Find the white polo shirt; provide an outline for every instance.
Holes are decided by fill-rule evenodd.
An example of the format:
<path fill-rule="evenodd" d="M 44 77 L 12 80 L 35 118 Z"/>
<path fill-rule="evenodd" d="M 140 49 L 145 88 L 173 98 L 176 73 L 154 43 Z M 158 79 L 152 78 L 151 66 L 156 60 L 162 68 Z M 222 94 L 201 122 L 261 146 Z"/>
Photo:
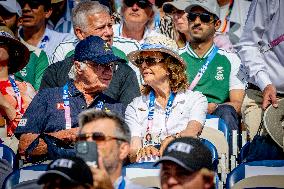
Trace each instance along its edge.
<path fill-rule="evenodd" d="M 203 125 L 205 121 L 207 110 L 208 103 L 206 97 L 199 92 L 193 92 L 188 90 L 185 92 L 181 92 L 177 93 L 174 99 L 171 112 L 166 125 L 165 120 L 165 110 L 155 101 L 155 106 L 153 124 L 152 128 L 150 128 L 150 132 L 154 140 L 156 140 L 155 137 L 159 136 L 160 140 L 162 140 L 166 137 L 180 132 L 184 130 L 189 122 L 193 120 L 197 121 Z M 125 113 L 125 120 L 130 128 L 132 137 L 136 136 L 141 137 L 145 137 L 147 128 L 148 121 L 149 101 L 149 95 L 145 96 L 136 97 L 128 106 Z"/>

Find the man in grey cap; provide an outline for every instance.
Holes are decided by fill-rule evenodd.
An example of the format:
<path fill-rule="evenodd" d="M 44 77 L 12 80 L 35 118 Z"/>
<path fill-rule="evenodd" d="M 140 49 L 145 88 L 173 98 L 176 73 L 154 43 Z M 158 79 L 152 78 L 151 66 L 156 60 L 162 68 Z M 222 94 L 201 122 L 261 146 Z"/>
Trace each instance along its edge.
<path fill-rule="evenodd" d="M 244 84 L 237 76 L 241 62 L 237 55 L 233 53 L 217 47 L 213 41 L 215 33 L 220 27 L 221 22 L 219 18 L 220 16 L 220 8 L 216 0 L 192 0 L 189 6 L 184 9 L 188 13 L 189 29 L 190 43 L 184 48 L 180 50 L 180 55 L 187 63 L 187 74 L 190 84 L 191 82 L 190 89 L 196 91 L 200 91 L 206 96 L 209 103 L 208 106 L 208 113 L 215 115 L 223 119 L 229 127 L 230 131 L 239 129 L 239 116 L 245 88 Z"/>
<path fill-rule="evenodd" d="M 160 159 L 156 164 L 161 164 L 160 180 L 162 189 L 175 188 L 190 189 L 188 188 L 201 189 L 205 189 L 214 188 L 214 174 L 212 160 L 212 156 L 210 150 L 205 146 L 204 146 L 200 140 L 190 137 L 181 137 L 183 138 L 178 138 L 169 143 Z"/>
<path fill-rule="evenodd" d="M 2 26 L 6 26 L 15 34 L 17 34 L 18 25 L 17 27 L 18 22 L 18 18 L 21 17 L 22 13 L 20 5 L 15 1 L 17 0 L 2 0 L 4 1 L 0 1 L 0 25 Z"/>

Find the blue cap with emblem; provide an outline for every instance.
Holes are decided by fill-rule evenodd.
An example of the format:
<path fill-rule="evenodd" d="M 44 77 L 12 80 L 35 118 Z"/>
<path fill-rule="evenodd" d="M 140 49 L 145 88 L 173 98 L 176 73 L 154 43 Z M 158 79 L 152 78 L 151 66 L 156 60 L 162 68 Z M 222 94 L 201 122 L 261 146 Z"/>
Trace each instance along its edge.
<path fill-rule="evenodd" d="M 115 56 L 111 48 L 107 42 L 106 42 L 101 38 L 97 36 L 88 36 L 88 37 L 78 43 L 75 49 L 74 60 L 77 61 L 81 62 L 86 61 L 90 61 L 97 64 L 110 64 L 108 63 L 119 61 L 123 61 L 122 59 L 117 56 Z"/>

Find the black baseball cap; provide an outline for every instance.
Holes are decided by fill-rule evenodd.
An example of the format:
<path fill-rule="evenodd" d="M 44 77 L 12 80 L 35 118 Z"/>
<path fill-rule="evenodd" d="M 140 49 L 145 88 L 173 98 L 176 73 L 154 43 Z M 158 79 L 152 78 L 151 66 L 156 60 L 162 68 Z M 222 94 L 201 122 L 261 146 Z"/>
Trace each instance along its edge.
<path fill-rule="evenodd" d="M 212 155 L 209 149 L 198 139 L 190 137 L 182 137 L 174 140 L 168 144 L 168 145 L 164 151 L 162 156 L 155 164 L 155 166 L 162 162 L 167 161 L 171 161 L 188 170 L 192 172 L 198 171 L 203 168 L 206 168 L 213 171 Z"/>
<path fill-rule="evenodd" d="M 67 180 L 68 182 L 76 184 L 89 185 L 93 186 L 93 179 L 91 170 L 87 164 L 81 158 L 77 157 L 73 157 L 71 158 L 63 158 L 57 159 L 51 162 L 48 166 L 47 170 L 44 174 L 40 176 L 38 180 L 38 184 L 44 184 L 54 178 L 54 176 L 58 176 L 63 178 Z"/>

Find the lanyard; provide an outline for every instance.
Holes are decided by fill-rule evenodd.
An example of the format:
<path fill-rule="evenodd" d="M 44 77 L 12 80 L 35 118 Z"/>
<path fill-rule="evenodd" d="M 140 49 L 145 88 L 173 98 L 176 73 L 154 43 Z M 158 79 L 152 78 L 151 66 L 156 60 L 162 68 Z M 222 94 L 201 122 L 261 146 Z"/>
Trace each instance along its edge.
<path fill-rule="evenodd" d="M 45 48 L 47 43 L 48 43 L 49 39 L 49 37 L 47 35 L 45 36 L 44 37 L 41 41 L 40 47 L 38 48 L 43 49 Z"/>
<path fill-rule="evenodd" d="M 125 180 L 123 176 L 122 179 L 122 180 L 118 187 L 118 189 L 125 189 Z"/>
<path fill-rule="evenodd" d="M 68 88 L 68 83 L 64 85 L 63 90 L 63 98 L 65 114 L 65 129 L 71 129 L 71 115 L 70 117 L 71 113 L 70 106 L 70 101 L 68 93 L 69 93 Z M 102 110 L 103 108 L 104 102 L 102 101 L 98 101 L 98 102 L 95 108 L 97 110 Z"/>
<path fill-rule="evenodd" d="M 229 8 L 228 8 L 224 21 L 223 28 L 221 30 L 222 34 L 223 33 L 227 32 L 228 22 L 229 24 L 231 14 L 232 12 L 233 7 L 234 3 L 234 0 L 230 0 Z M 229 28 L 228 29 L 229 31 Z"/>
<path fill-rule="evenodd" d="M 214 46 L 212 51 L 211 52 L 208 56 L 205 62 L 198 72 L 197 74 L 191 83 L 189 87 L 189 90 L 193 90 L 194 88 L 197 84 L 207 69 L 209 65 L 210 64 L 217 53 L 217 52 L 219 49 L 218 47 Z"/>
<path fill-rule="evenodd" d="M 14 76 L 11 76 L 10 74 L 9 79 L 11 84 L 14 92 L 16 96 L 17 102 L 17 108 L 20 113 L 23 113 L 22 106 L 22 100 L 21 96 L 20 91 L 14 79 Z"/>
<path fill-rule="evenodd" d="M 146 132 L 149 133 L 153 125 L 153 121 L 155 106 L 155 95 L 153 90 L 151 90 L 150 93 L 149 109 L 148 116 L 148 121 L 147 128 Z M 171 92 L 167 104 L 165 114 L 165 123 L 167 123 L 170 113 L 171 113 L 173 101 L 175 97 L 175 93 Z M 168 130 L 166 124 L 165 125 L 167 134 L 168 136 Z"/>

